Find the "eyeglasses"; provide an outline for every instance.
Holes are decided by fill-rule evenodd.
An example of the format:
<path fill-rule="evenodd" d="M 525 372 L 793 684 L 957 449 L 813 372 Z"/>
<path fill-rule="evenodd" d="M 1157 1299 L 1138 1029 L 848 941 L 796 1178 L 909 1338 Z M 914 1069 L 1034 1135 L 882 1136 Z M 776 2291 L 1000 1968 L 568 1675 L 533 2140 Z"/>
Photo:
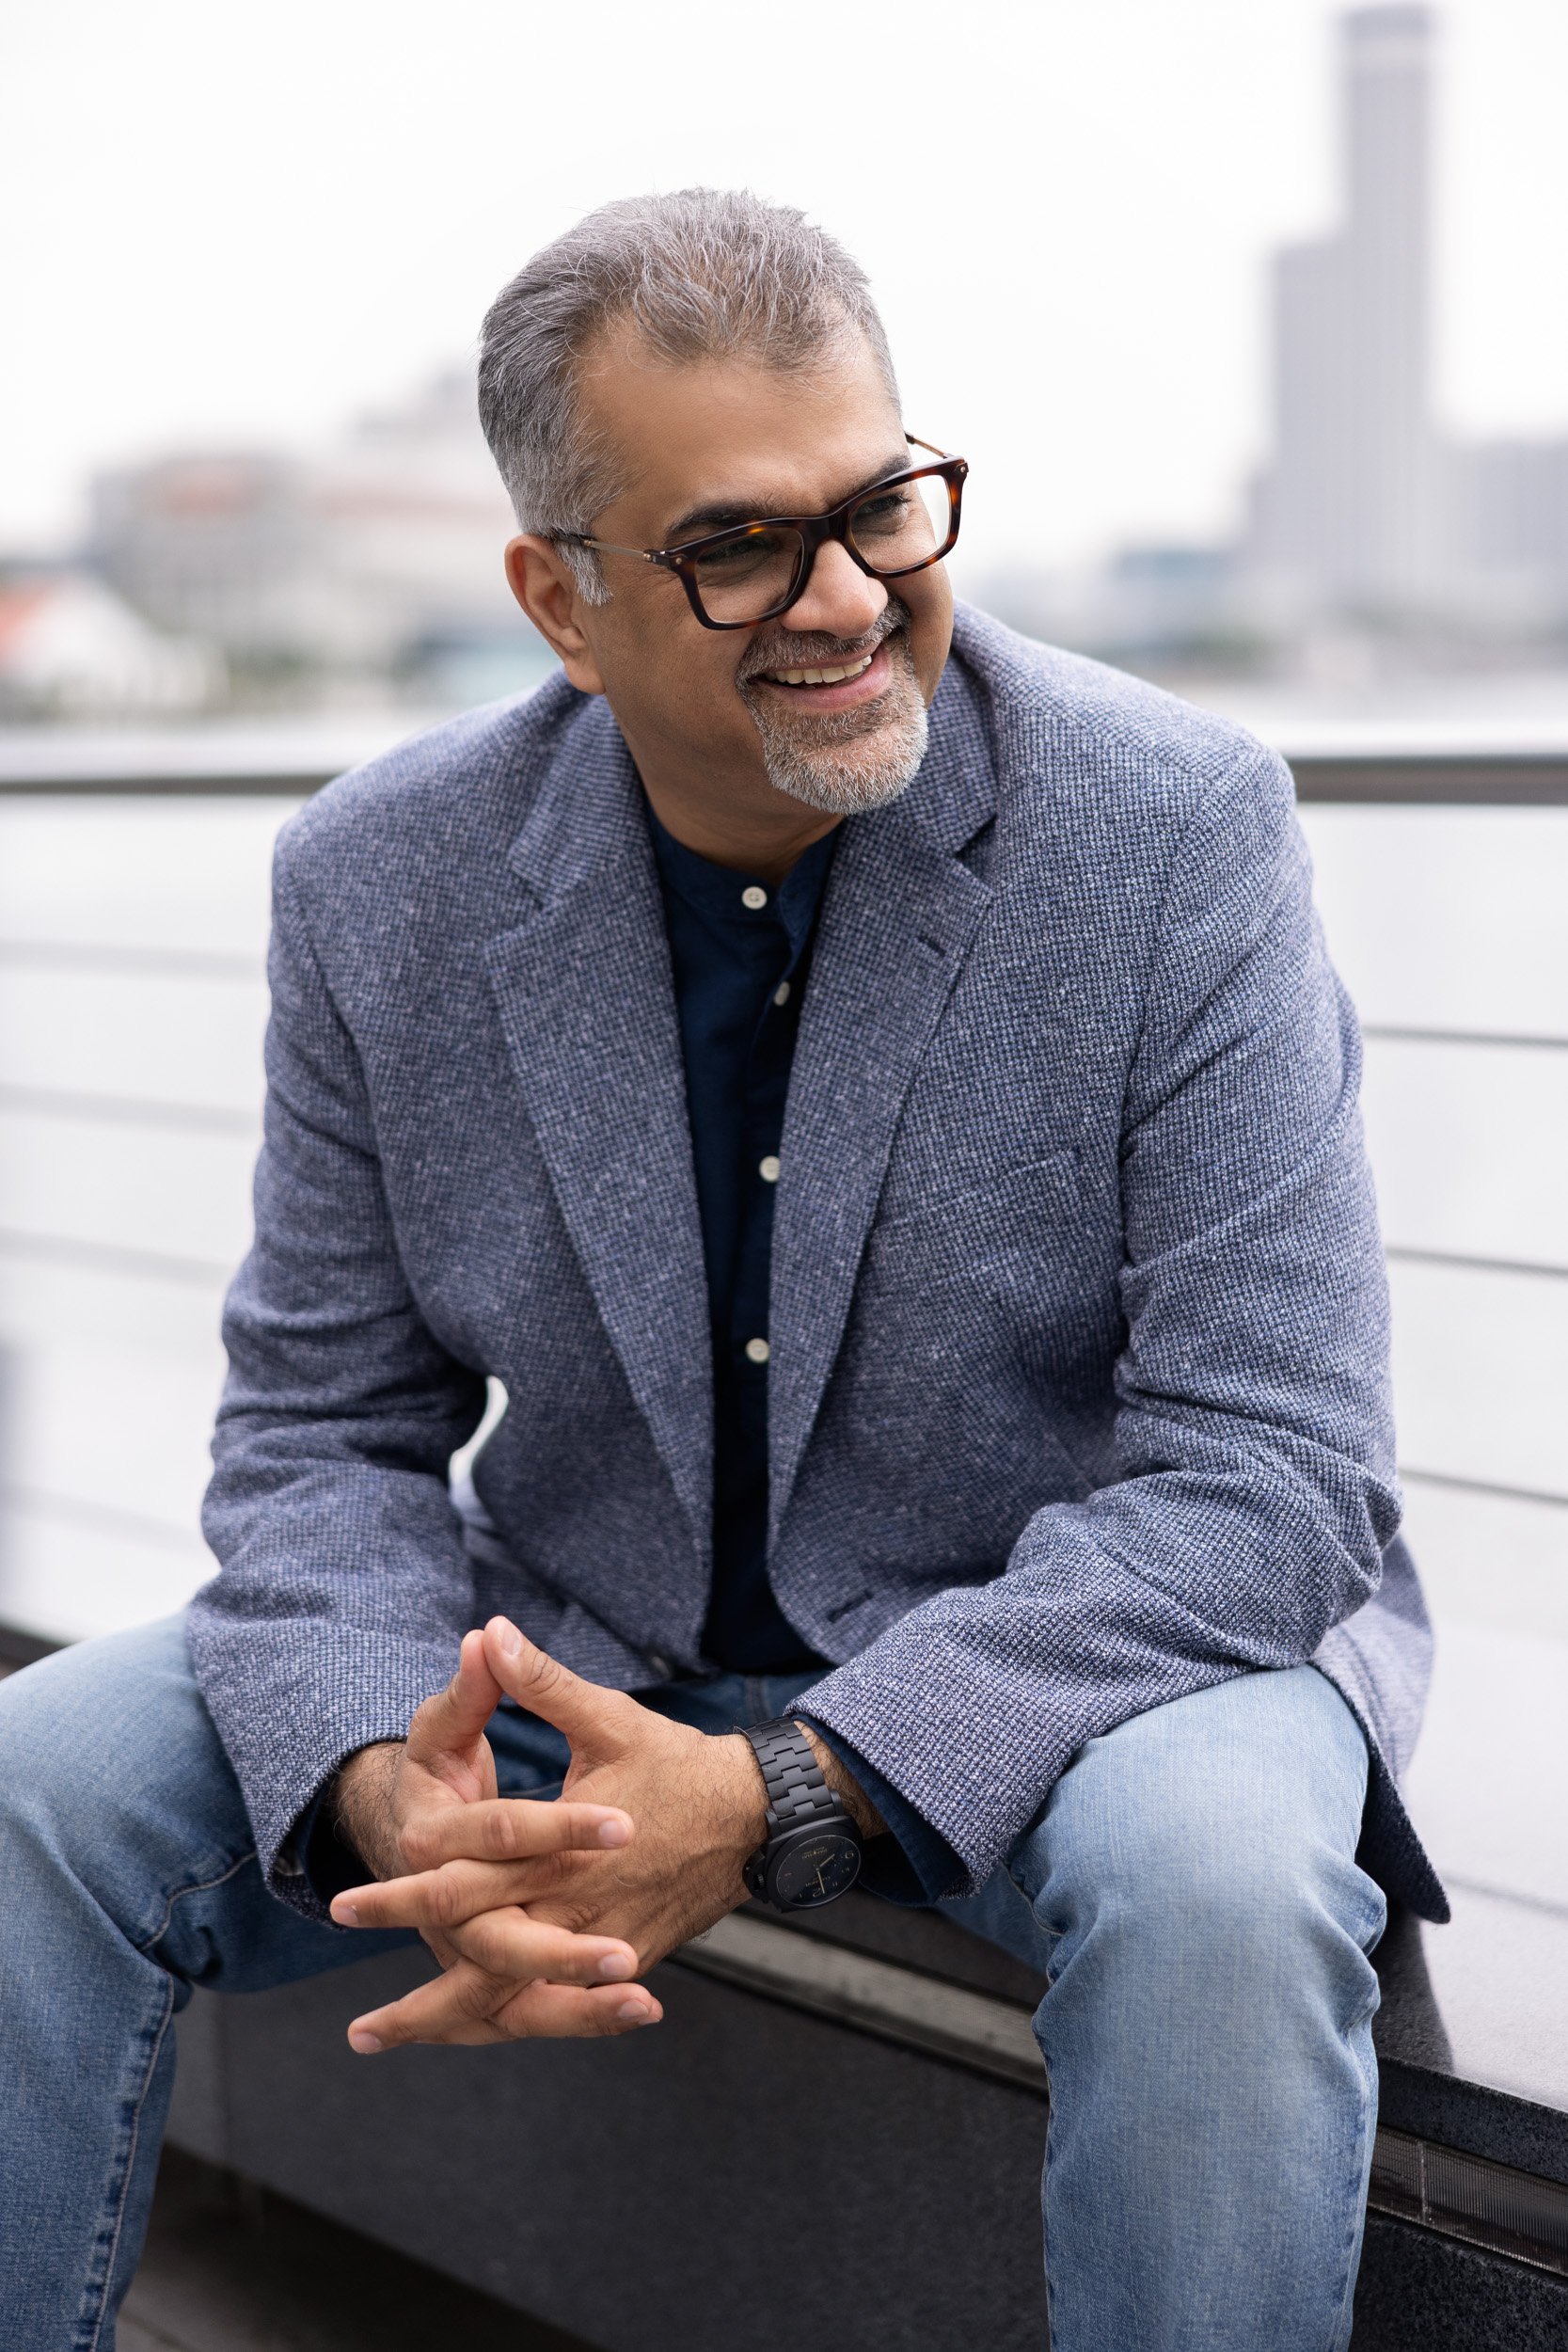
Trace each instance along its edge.
<path fill-rule="evenodd" d="M 929 450 L 940 462 L 893 474 L 822 516 L 765 518 L 719 531 L 665 549 L 623 547 L 577 532 L 553 533 L 562 543 L 633 556 L 673 571 L 680 580 L 697 621 L 712 630 L 752 627 L 783 613 L 805 593 L 819 549 L 828 540 L 837 540 L 864 573 L 882 580 L 905 577 L 942 561 L 958 540 L 967 461 L 909 436 L 911 445 Z"/>

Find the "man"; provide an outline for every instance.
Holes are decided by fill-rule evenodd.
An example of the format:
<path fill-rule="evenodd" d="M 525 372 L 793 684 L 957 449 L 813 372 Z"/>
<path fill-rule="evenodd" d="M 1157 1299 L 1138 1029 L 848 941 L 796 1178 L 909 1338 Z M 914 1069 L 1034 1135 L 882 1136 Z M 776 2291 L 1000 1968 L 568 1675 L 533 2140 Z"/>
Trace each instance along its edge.
<path fill-rule="evenodd" d="M 1382 1263 L 1357 1123 L 1355 1025 L 1323 955 L 1284 767 L 1235 728 L 952 608 L 945 572 L 965 467 L 909 437 L 863 275 L 799 214 L 699 190 L 606 208 L 530 262 L 486 320 L 481 408 L 519 518 L 508 575 L 563 672 L 533 698 L 471 714 L 337 783 L 283 830 L 277 864 L 268 1113 L 253 1250 L 234 1285 L 207 1531 L 223 1567 L 183 1620 L 55 1659 L 5 1689 L 8 1942 L 53 1954 L 11 1998 L 7 2137 L 36 2167 L 8 2220 L 34 2250 L 0 2285 L 8 2343 L 91 2343 L 134 2267 L 170 2078 L 169 2014 L 192 1983 L 266 1983 L 357 1957 L 365 1931 L 422 1932 L 441 1964 L 427 1985 L 349 2026 L 355 2048 L 628 2031 L 658 2022 L 647 1967 L 744 1899 L 823 1900 L 850 1882 L 954 1914 L 1050 1967 L 1037 2026 L 1053 2095 L 1044 2205 L 1060 2347 L 1331 2347 L 1347 2342 L 1375 2103 L 1372 1950 L 1390 1894 L 1436 1918 L 1443 1900 L 1393 1789 L 1418 1720 L 1429 1639 L 1393 1490 Z M 507 1400 L 466 1482 L 448 1469 L 480 1422 L 488 1376 Z"/>

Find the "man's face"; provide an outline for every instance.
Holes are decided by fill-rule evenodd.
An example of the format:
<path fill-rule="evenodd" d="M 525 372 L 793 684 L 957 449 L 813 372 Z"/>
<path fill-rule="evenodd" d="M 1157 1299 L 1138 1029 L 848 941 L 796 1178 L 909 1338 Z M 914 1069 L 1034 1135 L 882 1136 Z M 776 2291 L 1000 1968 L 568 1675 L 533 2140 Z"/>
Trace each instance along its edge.
<path fill-rule="evenodd" d="M 804 596 L 781 617 L 754 628 L 715 631 L 700 626 L 674 574 L 614 552 L 601 557 L 610 602 L 574 607 L 588 658 L 566 665 L 578 685 L 604 691 L 641 766 L 711 779 L 712 788 L 758 805 L 779 794 L 836 814 L 877 805 L 905 788 L 925 749 L 925 709 L 934 693 L 950 644 L 952 596 L 942 564 L 886 584 L 863 574 L 839 543 L 820 548 Z M 868 347 L 858 337 L 805 375 L 727 358 L 672 368 L 618 329 L 588 359 L 581 384 L 582 423 L 620 454 L 626 491 L 594 518 L 592 536 L 632 548 L 668 548 L 740 519 L 821 513 L 911 462 L 899 416 Z M 832 683 L 786 682 L 784 673 L 828 669 L 853 673 Z"/>

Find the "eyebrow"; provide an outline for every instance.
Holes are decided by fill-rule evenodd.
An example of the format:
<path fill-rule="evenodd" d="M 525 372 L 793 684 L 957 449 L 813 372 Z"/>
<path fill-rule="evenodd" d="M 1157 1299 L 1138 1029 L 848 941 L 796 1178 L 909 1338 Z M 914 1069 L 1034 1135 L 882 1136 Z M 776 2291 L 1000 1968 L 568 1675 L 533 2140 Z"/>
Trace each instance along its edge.
<path fill-rule="evenodd" d="M 796 516 L 800 510 L 779 503 L 740 502 L 723 500 L 708 501 L 687 511 L 670 524 L 660 543 L 665 548 L 677 547 L 685 540 L 736 526 Z M 822 512 L 828 512 L 893 475 L 909 470 L 908 448 L 895 458 L 882 465 Z"/>

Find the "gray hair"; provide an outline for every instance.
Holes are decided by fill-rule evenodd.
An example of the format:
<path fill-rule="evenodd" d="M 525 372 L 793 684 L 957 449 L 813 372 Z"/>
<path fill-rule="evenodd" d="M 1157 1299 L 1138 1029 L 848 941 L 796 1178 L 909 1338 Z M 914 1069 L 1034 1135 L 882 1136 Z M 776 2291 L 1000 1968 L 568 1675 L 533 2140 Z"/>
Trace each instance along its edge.
<path fill-rule="evenodd" d="M 582 428 L 578 410 L 578 367 L 605 326 L 624 318 L 657 357 L 673 364 L 744 354 L 784 370 L 809 370 L 858 333 L 866 340 L 895 401 L 896 384 L 887 340 L 863 271 L 836 241 L 797 209 L 768 203 L 749 192 L 696 188 L 614 201 L 593 212 L 531 260 L 490 306 L 483 324 L 479 370 L 480 420 L 522 531 L 552 535 L 589 530 L 594 516 L 621 493 L 616 453 Z M 586 600 L 599 604 L 608 598 L 597 557 L 590 550 L 562 548 Z"/>

